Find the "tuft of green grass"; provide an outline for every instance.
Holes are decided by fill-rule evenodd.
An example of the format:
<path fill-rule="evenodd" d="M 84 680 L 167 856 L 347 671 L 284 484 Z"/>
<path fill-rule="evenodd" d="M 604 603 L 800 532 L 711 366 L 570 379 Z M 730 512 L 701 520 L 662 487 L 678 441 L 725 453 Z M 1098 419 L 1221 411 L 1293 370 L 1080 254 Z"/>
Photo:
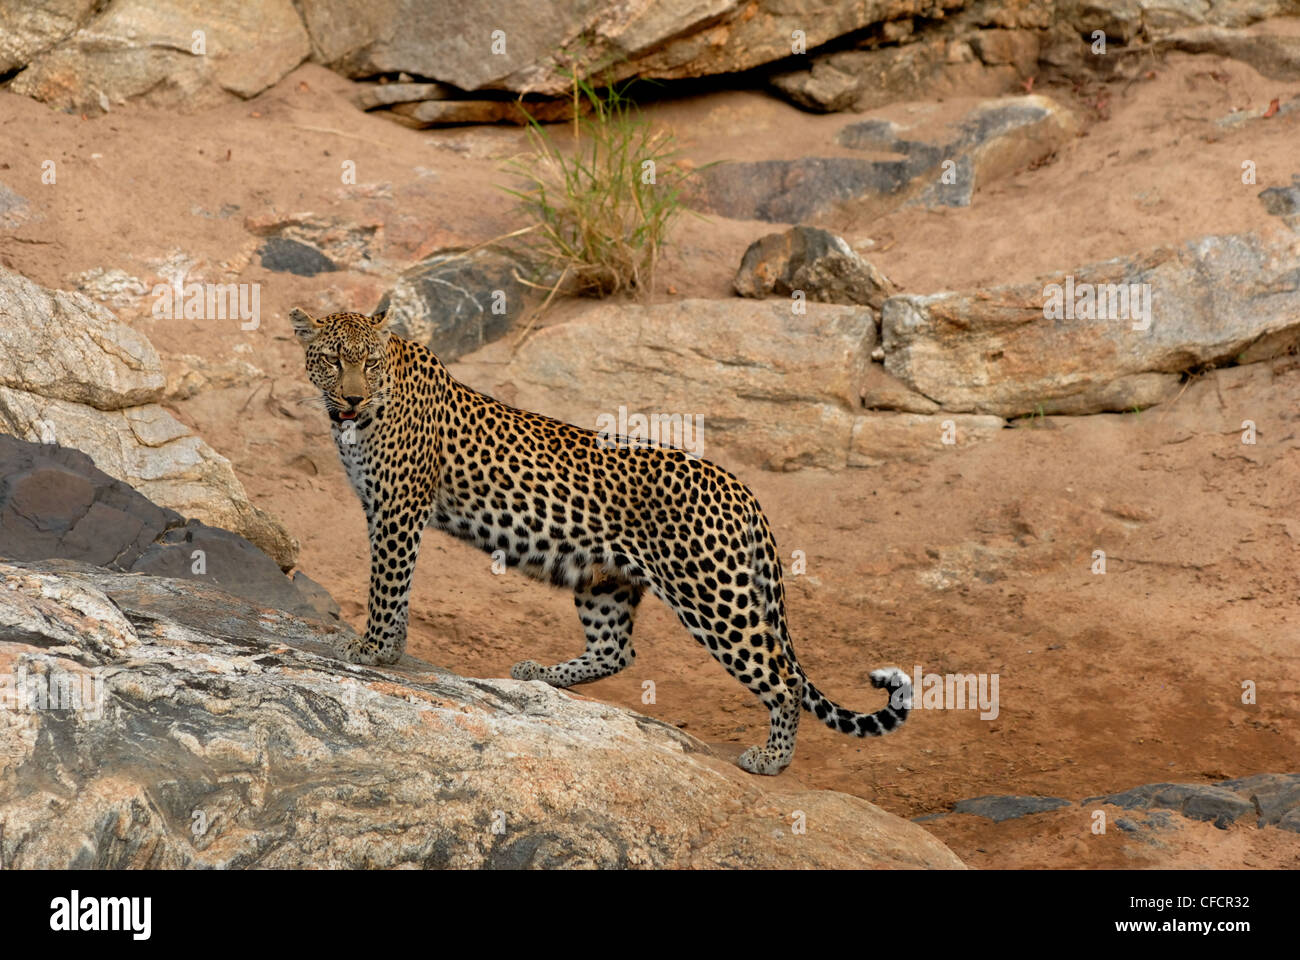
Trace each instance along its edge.
<path fill-rule="evenodd" d="M 682 209 L 681 188 L 688 173 L 678 166 L 673 135 L 652 130 L 623 89 L 610 85 L 600 91 L 576 74 L 572 74 L 572 143 L 566 144 L 530 116 L 528 126 L 531 153 L 509 160 L 504 169 L 522 179 L 522 188 L 501 187 L 516 199 L 530 224 L 520 241 L 546 281 L 547 303 L 557 292 L 601 297 L 624 293 L 647 299 L 653 295 L 655 272 L 669 228 Z"/>

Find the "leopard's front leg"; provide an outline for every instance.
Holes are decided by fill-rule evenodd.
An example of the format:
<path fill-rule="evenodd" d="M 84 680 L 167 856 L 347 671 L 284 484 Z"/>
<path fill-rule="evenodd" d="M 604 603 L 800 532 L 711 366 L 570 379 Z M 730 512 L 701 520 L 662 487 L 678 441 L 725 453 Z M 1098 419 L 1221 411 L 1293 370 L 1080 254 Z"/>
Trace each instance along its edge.
<path fill-rule="evenodd" d="M 378 505 L 370 529 L 370 575 L 367 626 L 364 638 L 345 647 L 342 655 L 351 662 L 369 664 L 397 662 L 405 649 L 409 610 L 409 595 L 423 531 L 429 516 L 429 509 L 410 501 Z"/>

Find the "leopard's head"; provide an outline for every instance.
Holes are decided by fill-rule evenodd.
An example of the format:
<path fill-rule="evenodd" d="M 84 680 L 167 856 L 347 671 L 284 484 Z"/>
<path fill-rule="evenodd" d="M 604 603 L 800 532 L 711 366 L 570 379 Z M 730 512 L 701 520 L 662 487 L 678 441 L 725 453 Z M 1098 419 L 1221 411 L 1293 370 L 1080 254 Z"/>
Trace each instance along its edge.
<path fill-rule="evenodd" d="M 387 381 L 386 356 L 390 334 L 383 328 L 387 315 L 368 316 L 356 313 L 337 313 L 315 319 L 299 308 L 294 308 L 289 314 L 294 330 L 306 352 L 306 370 L 310 379 L 322 392 L 325 409 L 334 423 L 354 420 L 367 408 L 381 402 L 385 397 Z"/>

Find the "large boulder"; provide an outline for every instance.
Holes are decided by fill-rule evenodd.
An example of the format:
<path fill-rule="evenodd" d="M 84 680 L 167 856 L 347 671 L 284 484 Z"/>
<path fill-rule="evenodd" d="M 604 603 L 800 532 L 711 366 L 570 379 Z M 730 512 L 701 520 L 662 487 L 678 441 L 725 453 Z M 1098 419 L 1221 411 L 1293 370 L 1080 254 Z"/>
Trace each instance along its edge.
<path fill-rule="evenodd" d="M 240 535 L 185 519 L 174 511 L 157 506 L 142 494 L 95 467 L 89 456 L 72 448 L 26 442 L 0 434 L 0 558 L 24 561 L 59 559 L 94 564 L 118 571 L 156 574 L 206 583 L 260 605 L 328 621 L 337 621 L 339 612 L 329 593 L 299 572 L 291 579 L 283 574 L 276 562 Z"/>
<path fill-rule="evenodd" d="M 115 320 L 111 312 L 78 293 L 44 290 L 26 278 L 0 267 L 0 432 L 25 440 L 69 446 L 88 454 L 98 468 L 134 488 L 162 507 L 242 535 L 272 557 L 284 570 L 293 566 L 299 546 L 277 520 L 252 504 L 229 462 L 159 404 L 167 383 L 160 359 L 147 338 Z"/>
<path fill-rule="evenodd" d="M 98 0 L 0 0 L 0 75 L 10 73 L 28 64 L 33 58 L 69 36 L 91 17 L 99 4 Z"/>
<path fill-rule="evenodd" d="M 14 709 L 0 710 L 0 862 L 17 869 L 520 867 L 691 868 L 962 868 L 959 859 L 923 829 L 858 798 L 828 791 L 789 790 L 744 774 L 699 741 L 667 724 L 533 682 L 464 679 L 410 658 L 381 670 L 333 660 L 330 650 L 347 632 L 256 609 L 205 585 L 58 563 L 0 566 L 0 674 L 13 678 Z"/>
<path fill-rule="evenodd" d="M 1170 399 L 1179 391 L 1180 373 L 1203 365 L 1248 362 L 1285 354 L 1300 345 L 1300 295 L 1294 280 L 1300 269 L 1300 241 L 1289 232 L 1265 239 L 1255 235 L 1207 236 L 1183 245 L 1083 266 L 1071 274 L 1046 277 L 1036 282 L 961 293 L 897 296 L 887 300 L 881 313 L 885 369 L 907 387 L 951 410 L 1008 416 L 1129 410 Z"/>
<path fill-rule="evenodd" d="M 777 471 L 807 466 L 844 467 L 876 336 L 876 319 L 870 307 L 737 299 L 720 301 L 688 300 L 647 306 L 593 301 L 574 319 L 541 328 L 516 351 L 501 343 L 480 351 L 452 370 L 462 379 L 513 404 L 555 416 L 591 430 L 610 424 L 615 432 L 629 435 L 647 432 L 634 417 L 659 418 L 657 437 L 709 457 L 716 444 L 745 460 Z"/>
<path fill-rule="evenodd" d="M 960 39 L 938 37 L 900 45 L 835 51 L 813 56 L 807 65 L 774 73 L 768 80 L 775 89 L 800 106 L 816 112 L 867 111 L 895 102 L 956 96 L 996 96 L 1012 88 L 1017 78 L 1033 75 L 1038 49 L 1036 34 L 1029 31 L 978 30 Z"/>
<path fill-rule="evenodd" d="M 20 43 L 8 59 L 21 59 L 26 67 L 13 79 L 11 89 L 70 111 L 107 111 L 116 103 L 137 99 L 156 106 L 189 109 L 256 95 L 279 80 L 308 56 L 310 49 L 307 34 L 291 0 L 248 0 L 238 3 L 212 3 L 205 0 L 116 0 L 109 4 L 54 3 L 47 13 L 26 15 L 23 35 L 33 39 Z M 53 44 L 44 44 L 73 22 L 77 28 Z"/>
<path fill-rule="evenodd" d="M 109 411 L 156 401 L 162 397 L 165 381 L 159 356 L 147 338 L 117 320 L 110 311 L 78 293 L 43 288 L 24 277 L 0 268 L 0 367 L 0 386 Z"/>
<path fill-rule="evenodd" d="M 348 76 L 362 78 L 401 72 L 468 90 L 491 89 L 559 95 L 571 90 L 570 68 L 613 81 L 629 78 L 681 79 L 741 71 L 785 58 L 882 21 L 959 8 L 966 0 L 871 0 L 850 4 L 828 4 L 815 0 L 677 0 L 614 5 L 598 0 L 541 0 L 531 3 L 495 0 L 471 4 L 429 4 L 421 0 L 373 0 L 361 7 L 352 0 L 298 0 L 317 60 Z"/>

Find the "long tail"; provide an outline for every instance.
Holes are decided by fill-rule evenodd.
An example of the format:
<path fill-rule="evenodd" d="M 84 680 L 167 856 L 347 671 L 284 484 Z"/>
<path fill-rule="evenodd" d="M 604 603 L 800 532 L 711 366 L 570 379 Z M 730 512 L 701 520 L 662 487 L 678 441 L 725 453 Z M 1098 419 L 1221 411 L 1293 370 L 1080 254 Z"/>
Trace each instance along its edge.
<path fill-rule="evenodd" d="M 839 705 L 828 699 L 803 675 L 803 709 L 814 714 L 828 726 L 835 730 L 860 737 L 881 736 L 898 728 L 905 722 L 912 706 L 912 682 L 906 674 L 895 666 L 871 671 L 870 678 L 873 687 L 887 690 L 890 695 L 889 705 L 873 713 L 861 713 Z"/>

